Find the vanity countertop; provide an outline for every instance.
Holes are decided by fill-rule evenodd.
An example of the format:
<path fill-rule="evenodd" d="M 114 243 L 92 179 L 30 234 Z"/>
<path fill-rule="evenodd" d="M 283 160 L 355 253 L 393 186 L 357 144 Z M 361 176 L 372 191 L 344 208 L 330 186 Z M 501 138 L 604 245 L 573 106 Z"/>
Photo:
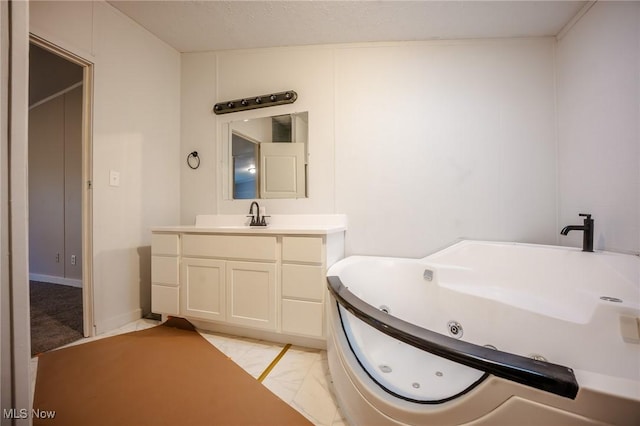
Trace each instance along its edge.
<path fill-rule="evenodd" d="M 268 218 L 269 225 L 265 227 L 251 227 L 246 224 L 248 220 L 246 215 L 201 215 L 197 216 L 195 225 L 160 226 L 151 228 L 152 232 L 206 233 L 243 234 L 271 234 L 324 235 L 346 231 L 347 227 L 346 215 L 337 215 L 274 215 Z"/>
<path fill-rule="evenodd" d="M 313 227 L 309 226 L 301 227 L 284 227 L 274 226 L 260 227 L 238 226 L 213 226 L 209 227 L 190 225 L 184 226 L 174 226 L 152 227 L 151 232 L 168 232 L 191 233 L 214 233 L 237 234 L 298 234 L 323 235 L 345 231 L 347 227 L 331 226 L 323 226 Z"/>

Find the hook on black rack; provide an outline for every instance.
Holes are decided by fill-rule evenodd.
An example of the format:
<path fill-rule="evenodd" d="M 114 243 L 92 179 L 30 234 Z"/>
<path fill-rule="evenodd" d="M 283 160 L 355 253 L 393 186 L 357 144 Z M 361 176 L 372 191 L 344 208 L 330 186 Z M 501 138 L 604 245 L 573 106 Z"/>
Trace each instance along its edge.
<path fill-rule="evenodd" d="M 200 158 L 197 151 L 192 151 L 187 157 L 187 163 L 190 168 L 195 170 L 196 169 L 200 166 Z"/>

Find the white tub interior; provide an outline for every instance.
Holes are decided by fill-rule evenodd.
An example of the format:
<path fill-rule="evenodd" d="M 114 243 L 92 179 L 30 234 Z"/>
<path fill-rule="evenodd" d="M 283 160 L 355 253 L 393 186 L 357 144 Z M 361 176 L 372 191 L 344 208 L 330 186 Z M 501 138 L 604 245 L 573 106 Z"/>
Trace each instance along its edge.
<path fill-rule="evenodd" d="M 584 253 L 576 249 L 522 244 L 463 241 L 433 255 L 418 260 L 371 257 L 351 257 L 340 262 L 330 269 L 327 275 L 338 275 L 351 292 L 372 306 L 388 309 L 392 315 L 435 332 L 448 335 L 447 322 L 456 321 L 463 325 L 463 340 L 479 345 L 492 345 L 503 351 L 523 356 L 541 356 L 550 362 L 573 368 L 579 381 L 588 375 L 589 384 L 606 387 L 616 382 L 622 383 L 640 398 L 640 344 L 625 342 L 620 330 L 621 317 L 640 318 L 640 261 L 639 257 L 612 253 Z M 482 376 L 481 372 L 441 359 L 386 336 L 346 312 L 342 322 L 356 355 L 368 374 L 386 388 L 409 399 L 444 399 L 463 391 Z M 433 271 L 432 281 L 423 278 L 425 268 Z M 622 302 L 602 301 L 601 296 L 614 297 Z M 593 377 L 609 377 L 615 380 L 594 380 Z"/>
<path fill-rule="evenodd" d="M 485 373 L 418 349 L 412 346 L 398 341 L 372 327 L 368 326 L 340 306 L 340 314 L 344 320 L 344 330 L 357 358 L 366 372 L 386 390 L 404 399 L 424 403 L 434 403 L 453 398 L 470 389 L 482 379 Z"/>
<path fill-rule="evenodd" d="M 423 259 L 425 266 L 435 268 L 439 286 L 497 301 L 561 320 L 585 324 L 591 320 L 603 296 L 622 300 L 621 304 L 634 308 L 640 306 L 640 293 L 638 289 L 640 270 L 637 257 L 606 252 L 587 253 L 577 249 L 562 247 L 522 244 L 492 243 L 464 241 Z"/>

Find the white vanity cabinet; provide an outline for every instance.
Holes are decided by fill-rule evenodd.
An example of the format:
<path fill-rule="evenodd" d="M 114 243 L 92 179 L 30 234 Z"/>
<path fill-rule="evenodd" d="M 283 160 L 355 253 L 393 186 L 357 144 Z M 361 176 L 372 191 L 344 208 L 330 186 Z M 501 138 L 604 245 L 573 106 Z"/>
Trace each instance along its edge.
<path fill-rule="evenodd" d="M 179 235 L 172 233 L 153 233 L 151 250 L 152 288 L 151 303 L 153 312 L 160 312 L 170 315 L 179 315 L 180 311 L 179 300 Z"/>
<path fill-rule="evenodd" d="M 156 313 L 181 316 L 194 321 L 200 327 L 255 337 L 275 340 L 295 337 L 324 343 L 325 335 L 326 268 L 344 256 L 344 229 L 332 230 L 314 230 L 252 229 L 177 227 L 152 230 L 152 310 Z M 237 331 L 254 331 L 249 334 Z"/>

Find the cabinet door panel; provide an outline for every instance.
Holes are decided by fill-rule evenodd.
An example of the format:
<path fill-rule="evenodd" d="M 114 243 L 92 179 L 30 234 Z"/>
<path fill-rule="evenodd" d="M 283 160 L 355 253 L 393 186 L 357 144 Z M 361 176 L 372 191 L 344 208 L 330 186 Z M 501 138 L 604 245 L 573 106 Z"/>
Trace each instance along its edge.
<path fill-rule="evenodd" d="M 206 259 L 185 259 L 182 260 L 181 275 L 181 314 L 197 318 L 215 320 L 225 320 L 226 315 L 225 310 L 225 295 L 226 291 L 225 280 L 225 261 Z"/>
<path fill-rule="evenodd" d="M 227 271 L 228 295 L 227 306 L 229 322 L 263 329 L 276 330 L 276 307 L 275 264 L 251 262 L 227 262 Z"/>

